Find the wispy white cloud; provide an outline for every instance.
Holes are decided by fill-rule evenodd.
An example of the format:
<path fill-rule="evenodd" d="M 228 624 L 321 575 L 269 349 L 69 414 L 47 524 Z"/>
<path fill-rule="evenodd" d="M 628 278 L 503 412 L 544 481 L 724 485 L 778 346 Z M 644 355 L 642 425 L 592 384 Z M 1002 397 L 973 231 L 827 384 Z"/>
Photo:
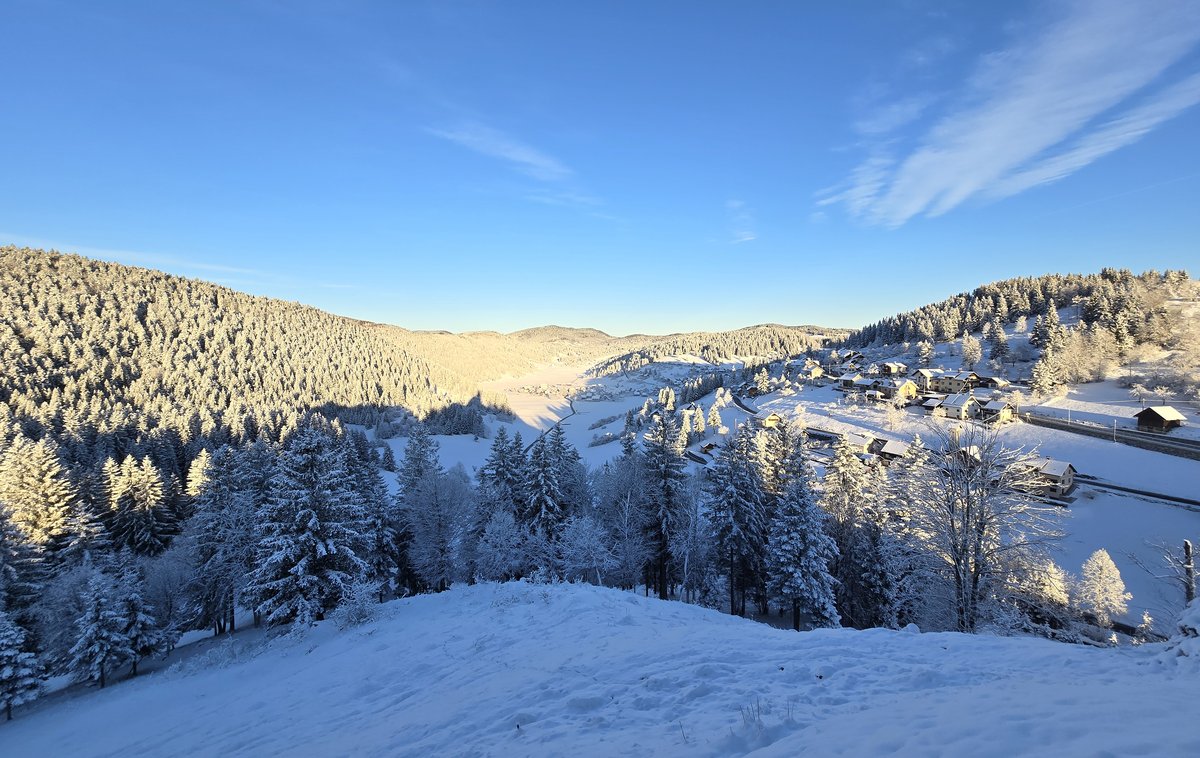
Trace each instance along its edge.
<path fill-rule="evenodd" d="M 427 129 L 430 134 L 452 141 L 484 155 L 510 162 L 520 171 L 534 178 L 545 181 L 554 181 L 571 175 L 571 170 L 555 159 L 542 153 L 531 146 L 522 143 L 495 129 L 476 123 L 468 123 L 451 130 Z"/>
<path fill-rule="evenodd" d="M 725 204 L 730 215 L 730 231 L 731 235 L 730 244 L 736 244 L 755 240 L 757 236 L 754 230 L 754 217 L 743 200 L 731 199 Z"/>
<path fill-rule="evenodd" d="M 907 98 L 877 108 L 864 118 L 855 123 L 854 128 L 861 134 L 872 136 L 885 134 L 916 120 L 933 101 L 932 97 L 928 95 L 920 95 Z"/>
<path fill-rule="evenodd" d="M 604 204 L 601 199 L 572 192 L 537 192 L 526 196 L 530 200 L 544 204 L 568 206 L 595 206 Z"/>
<path fill-rule="evenodd" d="M 1067 176 L 1100 157 L 1132 142 L 1197 101 L 1200 84 L 1194 76 L 1169 87 L 1124 114 L 1095 126 L 1096 119 L 1152 84 L 1200 40 L 1200 4 L 1190 0 L 1098 0 L 1091 2 L 1070 2 L 1065 15 L 1031 40 L 984 58 L 959 105 L 932 127 L 908 156 L 894 159 L 893 147 L 879 144 L 843 185 L 817 204 L 843 203 L 849 212 L 870 222 L 898 227 L 917 214 L 941 215 L 976 195 L 987 198 L 1002 197 Z M 919 108 L 902 100 L 890 114 L 882 110 L 877 122 L 866 121 L 865 133 L 889 131 Z M 1048 153 L 1074 137 L 1074 143 L 1056 156 Z"/>

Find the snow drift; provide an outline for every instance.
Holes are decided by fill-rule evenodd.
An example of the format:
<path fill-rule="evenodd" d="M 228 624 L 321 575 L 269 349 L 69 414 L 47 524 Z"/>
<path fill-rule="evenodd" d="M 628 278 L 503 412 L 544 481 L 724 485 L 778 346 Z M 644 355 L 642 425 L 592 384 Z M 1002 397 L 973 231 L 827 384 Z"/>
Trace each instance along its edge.
<path fill-rule="evenodd" d="M 1195 666 L 1177 666 L 1166 644 L 1114 649 L 1076 647 L 1042 640 L 878 630 L 785 631 L 693 606 L 593 586 L 512 584 L 472 586 L 388 603 L 375 622 L 341 632 L 332 621 L 267 643 L 232 648 L 217 664 L 191 673 L 174 670 L 129 681 L 24 715 L 0 729 L 4 756 L 318 755 L 323 756 L 660 756 L 925 755 L 962 756 L 1142 754 L 1200 755 Z"/>

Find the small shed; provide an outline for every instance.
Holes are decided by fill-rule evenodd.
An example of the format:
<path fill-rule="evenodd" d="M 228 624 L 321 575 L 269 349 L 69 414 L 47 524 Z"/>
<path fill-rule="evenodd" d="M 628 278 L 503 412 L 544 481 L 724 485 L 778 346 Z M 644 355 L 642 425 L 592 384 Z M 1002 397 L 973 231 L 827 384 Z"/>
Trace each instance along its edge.
<path fill-rule="evenodd" d="M 853 433 L 845 435 L 845 439 L 855 453 L 864 455 L 870 453 L 870 448 L 873 442 L 877 439 L 869 434 L 864 434 Z"/>
<path fill-rule="evenodd" d="M 1165 432 L 1183 425 L 1186 419 L 1183 414 L 1171 406 L 1153 406 L 1144 409 L 1134 416 L 1137 420 L 1139 430 Z"/>
<path fill-rule="evenodd" d="M 943 404 L 945 398 L 935 397 L 931 397 L 923 402 L 922 406 L 927 413 L 932 413 Z"/>
<path fill-rule="evenodd" d="M 908 452 L 909 445 L 899 441 L 893 440 L 889 440 L 882 445 L 877 452 L 878 457 L 886 461 L 892 461 L 902 457 Z"/>

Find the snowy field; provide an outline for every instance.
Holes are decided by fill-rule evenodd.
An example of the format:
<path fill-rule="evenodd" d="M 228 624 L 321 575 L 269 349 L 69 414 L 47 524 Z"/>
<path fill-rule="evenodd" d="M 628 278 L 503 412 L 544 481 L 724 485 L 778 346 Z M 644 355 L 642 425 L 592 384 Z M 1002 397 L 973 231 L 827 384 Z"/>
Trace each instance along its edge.
<path fill-rule="evenodd" d="M 36 710 L 0 728 L 0 751 L 6 756 L 550 756 L 997 756 L 1194 756 L 1200 754 L 1200 701 L 1196 700 L 1197 660 L 1169 655 L 1162 644 L 1101 650 L 1040 640 L 880 630 L 785 631 L 693 606 L 586 586 L 516 584 L 474 586 L 392 602 L 383 607 L 384 619 L 343 633 L 329 620 L 297 636 L 250 644 L 219 666 L 192 673 L 162 672 L 88 692 L 61 707 Z"/>

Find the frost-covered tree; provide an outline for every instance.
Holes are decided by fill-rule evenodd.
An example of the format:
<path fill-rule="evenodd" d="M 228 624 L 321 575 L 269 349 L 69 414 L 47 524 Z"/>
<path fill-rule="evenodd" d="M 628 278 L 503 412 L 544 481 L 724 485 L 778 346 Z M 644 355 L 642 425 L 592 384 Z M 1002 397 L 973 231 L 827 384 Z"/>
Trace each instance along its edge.
<path fill-rule="evenodd" d="M 140 462 L 136 462 L 133 456 L 128 456 L 121 465 L 119 482 L 114 488 L 117 497 L 113 498 L 110 530 L 115 548 L 126 547 L 141 555 L 155 555 L 165 549 L 175 530 L 174 520 L 165 503 L 166 494 L 163 480 L 149 456 L 143 458 Z"/>
<path fill-rule="evenodd" d="M 162 641 L 157 621 L 153 614 L 154 608 L 144 600 L 144 579 L 142 571 L 130 554 L 124 552 L 118 559 L 121 568 L 118 583 L 117 611 L 123 619 L 122 634 L 125 638 L 129 653 L 129 659 L 132 665 L 131 676 L 137 676 L 137 665 L 140 660 L 153 654 L 159 647 Z"/>
<path fill-rule="evenodd" d="M 1010 352 L 1007 337 L 1002 325 L 999 321 L 993 323 L 990 341 L 991 343 L 989 354 L 990 359 L 998 362 L 1002 362 L 1008 358 Z"/>
<path fill-rule="evenodd" d="M 558 526 L 565 518 L 566 504 L 559 482 L 560 467 L 555 459 L 554 452 L 546 435 L 542 435 L 531 445 L 523 483 L 524 507 L 520 515 L 520 522 L 532 532 L 540 532 L 550 538 L 556 534 Z"/>
<path fill-rule="evenodd" d="M 755 442 L 751 428 L 745 424 L 730 442 L 722 448 L 710 472 L 705 488 L 713 527 L 716 558 L 729 578 L 731 613 L 744 616 L 747 596 L 757 588 L 762 578 L 762 567 L 767 536 L 767 527 L 764 503 L 766 495 L 755 459 Z"/>
<path fill-rule="evenodd" d="M 107 676 L 134 655 L 123 632 L 125 620 L 115 599 L 116 590 L 112 578 L 92 568 L 82 597 L 83 613 L 76 622 L 77 633 L 75 645 L 70 650 L 71 659 L 69 667 L 76 681 L 98 681 L 102 690 L 106 685 Z"/>
<path fill-rule="evenodd" d="M 476 551 L 476 572 L 474 578 L 480 581 L 504 581 L 522 576 L 527 569 L 528 561 L 526 545 L 528 535 L 516 522 L 511 512 L 500 510 L 493 513 L 486 525 Z"/>
<path fill-rule="evenodd" d="M 831 572 L 838 558 L 836 542 L 824 532 L 825 514 L 817 503 L 809 480 L 805 477 L 792 482 L 781 498 L 771 524 L 767 561 L 769 580 L 768 586 L 772 595 L 792 609 L 794 628 L 799 631 L 801 613 L 808 614 L 814 626 L 837 627 L 841 620 L 836 608 L 836 581 Z"/>
<path fill-rule="evenodd" d="M 390 444 L 384 444 L 380 467 L 382 470 L 395 473 L 397 469 L 397 464 L 394 452 Z"/>
<path fill-rule="evenodd" d="M 1128 612 L 1127 601 L 1133 597 L 1127 592 L 1119 571 L 1105 549 L 1099 549 L 1093 553 L 1083 565 L 1082 572 L 1078 588 L 1080 606 L 1094 614 L 1100 626 L 1109 627 L 1114 617 L 1123 615 Z"/>
<path fill-rule="evenodd" d="M 279 466 L 268 505 L 259 516 L 261 525 L 255 570 L 249 579 L 248 593 L 269 624 L 280 624 L 294 620 L 305 624 L 323 618 L 323 614 L 337 605 L 349 585 L 367 569 L 358 553 L 361 547 L 362 504 L 355 492 L 342 449 L 324 431 L 308 426 L 297 431 L 280 452 Z"/>
<path fill-rule="evenodd" d="M 1036 396 L 1051 396 L 1057 393 L 1062 383 L 1058 361 L 1052 346 L 1048 345 L 1043 348 L 1041 357 L 1033 368 L 1032 373 L 1031 389 Z"/>
<path fill-rule="evenodd" d="M 447 590 L 456 577 L 457 548 L 460 544 L 471 497 L 469 477 L 460 463 L 447 472 L 427 475 L 416 484 L 405 500 L 404 518 L 412 537 L 408 558 L 425 587 L 438 592 Z"/>
<path fill-rule="evenodd" d="M 764 394 L 770 391 L 770 378 L 766 368 L 764 366 L 756 375 L 754 379 L 756 388 L 759 392 Z"/>
<path fill-rule="evenodd" d="M 673 414 L 662 413 L 656 416 L 643 441 L 644 452 L 643 463 L 647 512 L 647 532 L 653 548 L 654 578 L 660 599 L 669 599 L 671 562 L 670 549 L 671 535 L 678 521 L 678 513 L 681 503 L 683 483 L 686 477 L 685 463 L 677 447 L 678 429 Z"/>
<path fill-rule="evenodd" d="M 696 436 L 700 439 L 704 439 L 707 434 L 706 416 L 701 405 L 697 404 L 696 409 L 693 415 L 693 430 Z"/>
<path fill-rule="evenodd" d="M 973 369 L 975 365 L 982 360 L 982 349 L 979 341 L 968 333 L 963 333 L 961 348 L 962 352 L 962 365 L 969 369 Z"/>
<path fill-rule="evenodd" d="M 53 556 L 67 549 L 72 540 L 75 492 L 67 471 L 60 458 L 57 446 L 47 437 L 35 443 L 19 435 L 0 457 L 0 501 L 9 507 L 11 521 L 36 548 Z"/>
<path fill-rule="evenodd" d="M 413 428 L 405 447 L 404 460 L 398 472 L 399 487 L 402 498 L 408 490 L 427 475 L 440 473 L 439 454 L 439 445 L 431 436 L 426 425 L 419 423 Z"/>
<path fill-rule="evenodd" d="M 946 579 L 950 595 L 951 626 L 958 631 L 974 633 L 986 618 L 990 602 L 1005 597 L 1028 571 L 1045 560 L 1045 548 L 1061 537 L 1053 508 L 1029 496 L 1040 485 L 1031 454 L 1004 447 L 995 431 L 969 426 L 958 431 L 935 428 L 931 446 L 940 454 L 931 457 L 928 465 L 908 482 L 910 496 L 906 505 L 913 525 L 914 548 L 929 558 L 936 571 Z"/>
<path fill-rule="evenodd" d="M 707 419 L 707 426 L 715 431 L 723 426 L 719 405 L 715 400 L 713 404 L 710 408 Z"/>
<path fill-rule="evenodd" d="M 571 517 L 563 525 L 558 538 L 557 543 L 564 578 L 569 581 L 581 580 L 603 585 L 606 573 L 616 564 L 616 559 L 609 546 L 607 533 L 603 526 L 590 515 Z"/>
<path fill-rule="evenodd" d="M 0 705 L 4 708 L 7 720 L 12 721 L 12 706 L 33 701 L 37 697 L 40 686 L 39 672 L 40 668 L 35 654 L 24 649 L 26 631 L 13 622 L 4 610 L 0 607 Z"/>
<path fill-rule="evenodd" d="M 921 341 L 918 346 L 918 363 L 923 368 L 928 368 L 932 365 L 935 354 L 935 347 L 931 342 L 925 341 Z"/>

